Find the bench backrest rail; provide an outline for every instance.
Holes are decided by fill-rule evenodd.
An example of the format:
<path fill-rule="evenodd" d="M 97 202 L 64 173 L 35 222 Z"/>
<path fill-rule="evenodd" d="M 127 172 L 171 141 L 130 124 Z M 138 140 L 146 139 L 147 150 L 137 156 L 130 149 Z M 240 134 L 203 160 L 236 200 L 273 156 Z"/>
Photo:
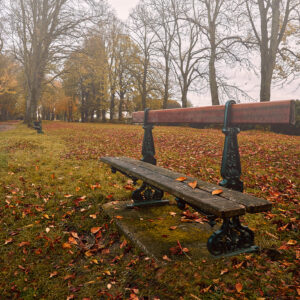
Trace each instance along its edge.
<path fill-rule="evenodd" d="M 293 100 L 262 103 L 241 104 L 237 104 L 232 99 L 223 106 L 218 106 L 194 108 L 190 108 L 162 110 L 151 110 L 147 109 L 143 112 L 137 112 L 133 113 L 133 122 L 141 122 L 143 119 L 144 136 L 142 148 L 142 161 L 156 165 L 155 150 L 152 132 L 153 124 L 158 123 L 162 124 L 167 123 L 205 123 L 214 124 L 223 123 L 223 132 L 225 136 L 221 168 L 221 175 L 223 179 L 220 183 L 221 186 L 243 192 L 243 183 L 240 179 L 241 173 L 241 167 L 237 135 L 240 131 L 236 124 L 295 124 L 295 103 Z"/>
<path fill-rule="evenodd" d="M 232 106 L 232 112 L 230 120 L 230 124 L 251 124 L 255 125 L 266 124 L 270 125 L 273 124 L 295 124 L 295 101 L 291 100 L 287 100 L 283 101 L 278 101 L 255 103 L 240 104 Z M 223 106 L 216 106 L 174 109 L 160 110 L 152 110 L 148 113 L 147 124 L 153 124 L 157 123 L 161 124 L 172 123 L 184 123 L 191 124 L 189 123 L 208 124 L 223 124 L 224 122 L 225 105 Z M 144 123 L 144 112 L 142 111 L 132 113 L 133 123 Z"/>

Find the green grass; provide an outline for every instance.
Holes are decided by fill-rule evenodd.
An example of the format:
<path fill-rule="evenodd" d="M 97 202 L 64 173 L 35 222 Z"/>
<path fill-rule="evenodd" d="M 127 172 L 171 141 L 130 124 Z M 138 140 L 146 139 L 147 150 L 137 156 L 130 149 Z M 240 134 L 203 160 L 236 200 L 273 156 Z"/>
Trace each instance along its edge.
<path fill-rule="evenodd" d="M 23 125 L 19 125 L 15 130 L 0 133 L 1 142 L 0 153 L 0 299 L 65 299 L 69 298 L 112 299 L 144 299 L 227 299 L 296 299 L 299 286 L 299 159 L 300 139 L 295 137 L 256 131 L 242 132 L 239 136 L 244 181 L 246 186 L 246 192 L 273 201 L 273 212 L 245 216 L 244 222 L 256 232 L 256 244 L 262 248 L 261 253 L 207 261 L 200 258 L 193 261 L 186 260 L 160 265 L 144 256 L 130 243 L 122 243 L 125 239 L 118 232 L 114 223 L 103 214 L 101 207 L 103 203 L 113 200 L 129 200 L 130 190 L 124 188 L 128 183 L 128 179 L 118 174 L 111 174 L 110 169 L 99 162 L 99 157 L 106 155 L 121 155 L 140 158 L 142 133 L 141 126 L 86 124 L 70 124 L 59 122 L 43 123 L 44 135 L 40 135 Z M 220 162 L 224 137 L 220 131 L 190 129 L 174 127 L 155 127 L 154 132 L 158 164 L 215 183 L 219 181 Z M 90 233 L 92 227 L 99 227 L 98 235 Z M 236 287 L 237 282 L 242 284 L 242 290 L 238 293 Z"/>

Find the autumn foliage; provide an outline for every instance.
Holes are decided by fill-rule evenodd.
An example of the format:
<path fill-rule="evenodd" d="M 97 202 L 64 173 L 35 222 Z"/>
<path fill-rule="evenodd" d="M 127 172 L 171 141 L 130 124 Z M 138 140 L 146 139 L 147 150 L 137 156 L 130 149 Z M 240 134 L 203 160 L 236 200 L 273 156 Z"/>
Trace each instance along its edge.
<path fill-rule="evenodd" d="M 119 233 L 115 225 L 115 219 L 111 220 L 104 215 L 101 207 L 103 203 L 115 200 L 128 200 L 134 187 L 127 177 L 111 174 L 110 169 L 98 162 L 99 157 L 106 155 L 123 155 L 139 159 L 141 155 L 142 128 L 137 126 L 88 124 L 53 122 L 44 122 L 44 136 L 37 135 L 23 125 L 19 125 L 15 130 L 0 133 L 2 142 L 0 146 L 0 226 L 0 295 L 5 298 L 50 299 L 54 294 L 57 299 L 282 299 L 297 299 L 299 295 L 299 260 L 300 256 L 299 239 L 299 137 L 256 131 L 240 132 L 239 140 L 245 192 L 273 202 L 273 211 L 254 215 L 248 214 L 242 222 L 255 231 L 256 243 L 262 250 L 256 254 L 247 254 L 218 259 L 200 258 L 189 260 L 191 252 L 180 239 L 161 257 L 162 263 L 158 263 L 141 252 Z M 220 165 L 224 136 L 219 130 L 170 127 L 155 127 L 154 134 L 158 165 L 217 184 L 220 179 Z M 182 222 L 204 222 L 203 217 L 190 209 L 181 213 Z M 176 233 L 176 226 L 170 226 L 169 231 Z M 189 182 L 184 177 L 177 180 Z"/>

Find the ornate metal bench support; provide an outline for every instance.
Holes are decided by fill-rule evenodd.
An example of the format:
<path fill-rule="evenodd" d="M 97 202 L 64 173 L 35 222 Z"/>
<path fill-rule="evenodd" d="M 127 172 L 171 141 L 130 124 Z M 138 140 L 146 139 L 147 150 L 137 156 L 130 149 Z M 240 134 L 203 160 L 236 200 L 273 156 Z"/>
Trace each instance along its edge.
<path fill-rule="evenodd" d="M 223 255 L 235 255 L 241 253 L 258 251 L 258 247 L 254 245 L 254 233 L 247 226 L 242 226 L 238 216 L 231 218 L 224 218 L 221 228 L 212 234 L 207 243 L 207 247 L 210 253 L 216 256 Z M 221 175 L 223 179 L 220 183 L 221 186 L 241 192 L 243 192 L 243 183 L 240 179 L 241 173 L 241 167 L 237 136 L 240 131 L 239 128 L 230 126 L 231 107 L 236 101 L 230 100 L 225 104 L 224 125 L 222 131 L 225 135 L 225 139 L 222 160 L 221 171 Z"/>
<path fill-rule="evenodd" d="M 160 205 L 167 204 L 170 202 L 167 200 L 162 200 L 164 193 L 163 191 L 157 188 L 143 182 L 140 188 L 139 188 L 132 193 L 132 199 L 134 200 L 133 204 L 127 205 L 128 208 L 139 207 L 139 206 Z M 144 125 L 143 127 L 144 131 L 144 135 L 142 147 L 142 157 L 141 161 L 143 161 L 151 164 L 156 165 L 155 150 L 153 137 L 152 133 L 153 125 L 148 123 L 148 118 L 149 108 L 146 108 L 144 114 Z"/>
<path fill-rule="evenodd" d="M 223 179 L 220 183 L 221 186 L 242 192 L 243 192 L 243 183 L 240 179 L 241 172 L 241 168 L 239 150 L 238 146 L 237 135 L 240 131 L 240 129 L 236 127 L 231 127 L 230 124 L 231 108 L 232 104 L 235 104 L 235 101 L 231 100 L 225 104 L 224 125 L 222 131 L 225 135 L 225 139 L 222 160 L 221 171 L 221 175 Z"/>
<path fill-rule="evenodd" d="M 245 253 L 258 251 L 258 247 L 254 245 L 254 233 L 247 227 L 241 225 L 240 221 L 238 216 L 231 218 L 224 218 L 223 223 L 220 229 L 213 233 L 208 240 L 207 245 L 209 252 L 215 256 L 234 255 L 241 253 Z"/>

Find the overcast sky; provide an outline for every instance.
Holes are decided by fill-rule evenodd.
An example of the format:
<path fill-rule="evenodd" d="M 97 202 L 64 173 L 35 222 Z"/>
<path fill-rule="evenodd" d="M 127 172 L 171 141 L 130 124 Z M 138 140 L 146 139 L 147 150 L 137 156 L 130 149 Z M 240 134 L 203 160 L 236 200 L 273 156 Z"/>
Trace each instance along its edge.
<path fill-rule="evenodd" d="M 230 72 L 230 83 L 239 85 L 237 86 L 242 89 L 246 91 L 249 95 L 255 99 L 259 100 L 260 78 L 251 71 L 237 69 Z M 285 83 L 284 86 L 273 86 L 271 92 L 271 100 L 277 100 L 300 99 L 300 79 L 298 78 L 289 83 Z M 119 18 L 124 21 L 126 20 L 130 12 L 137 4 L 140 0 L 107 0 L 110 4 L 115 10 Z M 210 94 L 205 94 L 199 95 L 190 93 L 188 96 L 189 100 L 191 100 L 194 106 L 202 106 L 211 105 Z"/>
<path fill-rule="evenodd" d="M 108 0 L 108 3 L 110 3 L 112 7 L 116 10 L 117 14 L 117 15 L 121 20 L 125 21 L 127 18 L 129 14 L 131 9 L 134 8 L 139 1 L 140 0 Z"/>

